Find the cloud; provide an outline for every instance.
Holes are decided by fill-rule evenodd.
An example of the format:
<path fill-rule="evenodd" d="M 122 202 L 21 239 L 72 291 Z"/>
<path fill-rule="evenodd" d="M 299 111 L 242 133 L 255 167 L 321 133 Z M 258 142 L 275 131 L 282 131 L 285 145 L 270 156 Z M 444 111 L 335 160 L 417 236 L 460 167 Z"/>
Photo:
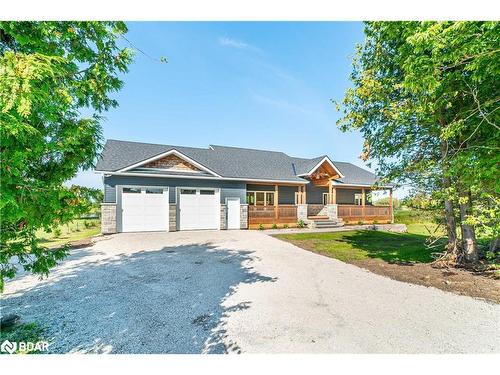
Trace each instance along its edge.
<path fill-rule="evenodd" d="M 238 49 L 247 50 L 259 51 L 261 50 L 257 47 L 242 41 L 231 38 L 225 37 L 220 37 L 218 40 L 219 45 L 226 47 L 229 47 Z"/>
<path fill-rule="evenodd" d="M 255 93 L 252 94 L 253 99 L 259 102 L 276 108 L 281 110 L 301 113 L 307 115 L 314 115 L 315 111 L 297 104 L 295 104 L 283 99 L 279 99 L 266 96 Z"/>

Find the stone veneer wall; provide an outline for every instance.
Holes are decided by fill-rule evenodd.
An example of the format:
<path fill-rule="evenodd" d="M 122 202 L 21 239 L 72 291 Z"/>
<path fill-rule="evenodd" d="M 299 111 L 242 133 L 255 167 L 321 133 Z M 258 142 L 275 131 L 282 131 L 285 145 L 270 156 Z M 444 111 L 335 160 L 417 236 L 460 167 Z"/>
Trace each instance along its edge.
<path fill-rule="evenodd" d="M 302 220 L 305 222 L 307 221 L 308 217 L 308 205 L 306 204 L 297 204 L 297 220 Z"/>
<path fill-rule="evenodd" d="M 117 232 L 116 215 L 116 203 L 101 203 L 101 234 L 111 234 Z"/>
<path fill-rule="evenodd" d="M 170 232 L 177 231 L 177 205 L 175 204 L 170 204 L 169 207 L 169 230 Z"/>
<path fill-rule="evenodd" d="M 227 229 L 227 205 L 225 204 L 221 204 L 220 207 L 220 229 L 223 230 Z"/>
<path fill-rule="evenodd" d="M 240 229 L 248 229 L 248 204 L 241 204 L 240 207 Z"/>
<path fill-rule="evenodd" d="M 329 219 L 330 220 L 337 221 L 338 219 L 338 215 L 337 204 L 329 204 L 325 206 L 326 208 L 326 213 Z"/>

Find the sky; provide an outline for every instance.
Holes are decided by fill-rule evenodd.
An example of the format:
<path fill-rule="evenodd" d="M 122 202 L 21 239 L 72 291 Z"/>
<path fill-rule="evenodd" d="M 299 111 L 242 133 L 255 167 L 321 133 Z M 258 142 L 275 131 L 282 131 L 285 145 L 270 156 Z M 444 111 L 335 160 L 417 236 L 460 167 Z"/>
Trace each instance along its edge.
<path fill-rule="evenodd" d="M 331 100 L 341 100 L 350 83 L 351 63 L 356 44 L 364 41 L 363 24 L 359 22 L 131 22 L 126 37 L 138 51 L 128 73 L 122 77 L 125 86 L 115 96 L 120 106 L 107 112 L 102 125 L 105 138 L 207 148 L 211 144 L 281 151 L 296 157 L 316 157 L 327 153 L 333 160 L 346 161 L 371 170 L 359 158 L 363 142 L 362 136 L 357 132 L 342 133 L 335 124 L 339 116 Z M 95 187 L 103 187 L 101 177 L 91 171 L 80 172 L 72 183 Z M 160 57 L 167 57 L 168 63 L 159 62 Z"/>

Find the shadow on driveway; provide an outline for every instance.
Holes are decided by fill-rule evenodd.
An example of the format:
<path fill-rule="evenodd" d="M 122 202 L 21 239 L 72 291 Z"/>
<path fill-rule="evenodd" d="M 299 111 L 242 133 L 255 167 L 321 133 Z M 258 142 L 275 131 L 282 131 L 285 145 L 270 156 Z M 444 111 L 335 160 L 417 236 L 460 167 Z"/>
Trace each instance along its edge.
<path fill-rule="evenodd" d="M 224 321 L 232 311 L 251 308 L 251 300 L 232 306 L 223 306 L 224 302 L 241 283 L 273 282 L 275 279 L 255 273 L 249 266 L 251 251 L 234 251 L 207 244 L 190 244 L 179 246 L 165 247 L 161 249 L 109 256 L 83 249 L 73 252 L 69 259 L 56 269 L 50 278 L 3 297 L 2 308 L 4 313 L 18 313 L 26 321 L 34 321 L 47 328 L 51 340 L 50 351 L 60 353 L 72 352 L 103 353 L 215 353 L 239 352 L 238 343 L 229 341 L 226 335 Z"/>

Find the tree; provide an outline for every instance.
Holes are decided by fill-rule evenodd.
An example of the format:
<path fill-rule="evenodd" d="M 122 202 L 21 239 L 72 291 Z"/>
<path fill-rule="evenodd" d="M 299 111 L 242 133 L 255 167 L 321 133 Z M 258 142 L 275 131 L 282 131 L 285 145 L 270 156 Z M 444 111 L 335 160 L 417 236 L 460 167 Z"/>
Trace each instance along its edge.
<path fill-rule="evenodd" d="M 119 75 L 126 72 L 132 57 L 131 49 L 119 47 L 118 40 L 128 30 L 123 22 L 0 22 L 0 87 L 1 187 L 0 210 L 1 220 L 0 251 L 0 290 L 3 288 L 5 278 L 12 278 L 17 270 L 13 257 L 25 270 L 42 275 L 48 274 L 50 268 L 67 254 L 67 248 L 49 250 L 39 243 L 35 234 L 38 229 L 50 230 L 71 220 L 85 211 L 88 191 L 77 186 L 65 187 L 63 182 L 73 177 L 80 168 L 84 170 L 91 167 L 101 146 L 100 114 L 118 104 L 110 95 L 123 86 Z M 91 112 L 90 117 L 82 117 L 80 112 L 84 109 Z"/>
<path fill-rule="evenodd" d="M 348 90 L 341 104 L 344 114 L 337 124 L 344 130 L 356 129 L 361 131 L 366 140 L 363 152 L 364 158 L 378 161 L 380 174 L 386 178 L 408 184 L 425 194 L 430 194 L 441 202 L 448 235 L 447 253 L 455 261 L 475 261 L 478 255 L 475 234 L 478 216 L 473 202 L 479 191 L 497 197 L 499 192 L 498 171 L 500 136 L 498 122 L 499 95 L 497 80 L 500 72 L 499 45 L 500 30 L 498 22 L 367 22 L 365 28 L 366 42 L 358 46 L 351 78 L 355 86 Z M 458 241 L 456 227 L 457 217 L 460 224 L 462 241 Z"/>

